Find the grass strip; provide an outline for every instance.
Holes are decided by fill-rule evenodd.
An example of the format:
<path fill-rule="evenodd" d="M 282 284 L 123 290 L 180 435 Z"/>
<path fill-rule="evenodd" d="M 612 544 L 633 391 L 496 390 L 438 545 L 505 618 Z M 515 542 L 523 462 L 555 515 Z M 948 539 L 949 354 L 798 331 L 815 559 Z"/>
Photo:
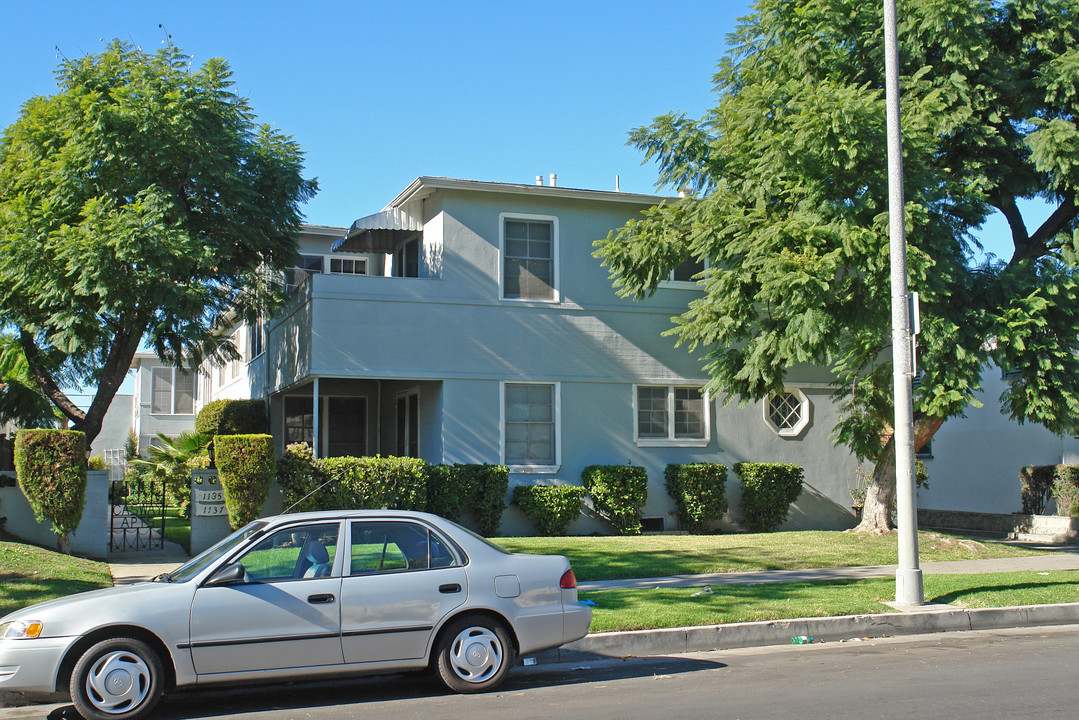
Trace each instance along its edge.
<path fill-rule="evenodd" d="M 595 601 L 591 632 L 698 626 L 741 622 L 893 612 L 884 602 L 895 600 L 895 580 L 890 578 L 877 579 L 711 586 L 711 594 L 699 587 L 616 590 L 580 593 L 580 599 Z M 1079 571 L 1025 572 L 948 575 L 924 575 L 923 580 L 926 602 L 946 604 L 961 608 L 980 608 L 1079 602 Z"/>
<path fill-rule="evenodd" d="M 0 541 L 0 617 L 25 606 L 79 592 L 113 586 L 113 580 L 107 564 L 86 559 L 66 555 L 37 546 L 16 542 Z"/>
<path fill-rule="evenodd" d="M 715 535 L 653 535 L 622 537 L 530 537 L 498 538 L 493 540 L 511 552 L 564 555 L 569 559 L 578 579 L 584 581 L 727 572 L 886 565 L 898 563 L 896 534 L 873 535 L 828 531 L 798 531 L 771 533 Z M 931 532 L 920 532 L 919 537 L 920 562 L 994 558 L 1041 554 L 1045 552 L 997 542 L 983 541 Z"/>

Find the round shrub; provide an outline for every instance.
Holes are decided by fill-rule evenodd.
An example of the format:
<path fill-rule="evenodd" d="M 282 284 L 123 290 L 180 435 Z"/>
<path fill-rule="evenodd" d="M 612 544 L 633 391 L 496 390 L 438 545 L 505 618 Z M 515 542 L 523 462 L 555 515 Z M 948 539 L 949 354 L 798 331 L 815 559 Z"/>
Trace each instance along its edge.
<path fill-rule="evenodd" d="M 231 526 L 237 529 L 257 518 L 266 499 L 274 477 L 275 465 L 275 454 L 272 436 L 263 434 L 250 435 L 220 435 L 215 438 L 217 467 Z"/>
<path fill-rule="evenodd" d="M 41 429 L 37 430 L 20 430 L 15 436 L 14 457 L 18 484 L 28 501 L 38 521 L 48 520 L 58 536 L 58 545 L 61 551 L 66 553 L 70 551 L 68 535 L 76 530 L 81 519 L 85 500 L 86 480 L 86 435 L 78 431 Z"/>
<path fill-rule="evenodd" d="M 564 536 L 569 526 L 580 514 L 584 493 L 584 488 L 566 485 L 548 486 L 533 486 L 519 485 L 514 488 L 513 500 L 532 521 L 541 536 Z"/>
<path fill-rule="evenodd" d="M 260 399 L 249 400 L 215 400 L 206 404 L 199 413 L 196 419 L 196 433 L 210 435 L 260 434 L 268 431 L 268 420 L 264 401 Z"/>
<path fill-rule="evenodd" d="M 647 498 L 647 474 L 644 468 L 639 466 L 597 465 L 584 467 L 582 477 L 585 490 L 592 499 L 595 511 L 611 523 L 616 533 L 622 535 L 635 535 L 641 533 L 641 518 L 642 510 Z"/>
<path fill-rule="evenodd" d="M 733 469 L 739 477 L 743 487 L 742 496 L 742 507 L 747 527 L 755 532 L 771 532 L 778 528 L 787 518 L 790 506 L 802 492 L 804 472 L 802 467 L 791 464 L 742 462 L 734 465 Z"/>
<path fill-rule="evenodd" d="M 727 476 L 727 469 L 725 465 L 716 463 L 698 463 L 694 464 L 668 464 L 664 473 L 666 490 L 674 502 L 679 514 L 682 528 L 691 532 L 698 533 L 706 531 L 709 523 L 722 517 L 728 507 L 725 491 Z"/>

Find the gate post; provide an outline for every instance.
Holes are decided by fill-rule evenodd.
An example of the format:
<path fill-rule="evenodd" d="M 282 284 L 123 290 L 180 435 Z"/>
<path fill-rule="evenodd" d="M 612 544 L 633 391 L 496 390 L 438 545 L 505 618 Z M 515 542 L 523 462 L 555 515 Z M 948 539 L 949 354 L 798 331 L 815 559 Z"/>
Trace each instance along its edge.
<path fill-rule="evenodd" d="M 196 556 L 212 546 L 231 532 L 222 488 L 218 480 L 218 473 L 216 469 L 196 469 L 191 472 L 192 505 L 190 550 L 192 556 Z"/>

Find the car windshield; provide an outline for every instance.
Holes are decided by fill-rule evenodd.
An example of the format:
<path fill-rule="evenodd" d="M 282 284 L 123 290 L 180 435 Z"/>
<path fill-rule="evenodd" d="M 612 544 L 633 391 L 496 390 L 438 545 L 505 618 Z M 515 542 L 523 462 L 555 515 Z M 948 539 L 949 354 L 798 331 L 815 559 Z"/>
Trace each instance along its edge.
<path fill-rule="evenodd" d="M 221 556 L 229 553 L 246 540 L 261 531 L 267 524 L 263 521 L 255 521 L 243 527 L 175 570 L 166 574 L 165 579 L 172 582 L 184 582 L 195 576 Z"/>

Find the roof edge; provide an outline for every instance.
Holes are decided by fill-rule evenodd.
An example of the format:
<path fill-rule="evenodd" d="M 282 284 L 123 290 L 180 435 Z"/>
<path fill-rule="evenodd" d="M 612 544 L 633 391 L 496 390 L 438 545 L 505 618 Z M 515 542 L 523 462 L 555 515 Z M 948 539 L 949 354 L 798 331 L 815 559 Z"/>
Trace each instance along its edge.
<path fill-rule="evenodd" d="M 469 180 L 430 176 L 420 176 L 413 181 L 387 205 L 383 209 L 388 210 L 400 207 L 426 189 L 466 190 L 484 192 L 495 192 L 575 199 L 590 199 L 611 202 L 633 203 L 649 205 L 680 199 L 674 196 L 649 195 L 645 194 L 538 185 Z"/>

